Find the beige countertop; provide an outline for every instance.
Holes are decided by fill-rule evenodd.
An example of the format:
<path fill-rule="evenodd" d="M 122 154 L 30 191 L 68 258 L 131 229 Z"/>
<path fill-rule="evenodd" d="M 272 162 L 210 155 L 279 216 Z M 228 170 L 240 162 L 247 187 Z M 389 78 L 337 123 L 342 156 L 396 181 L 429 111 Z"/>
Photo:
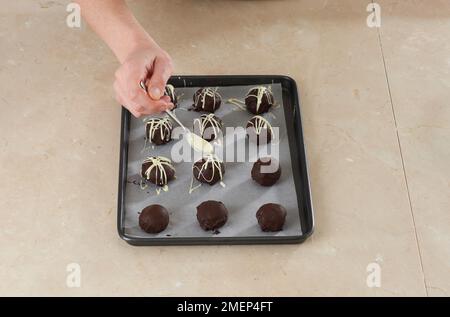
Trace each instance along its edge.
<path fill-rule="evenodd" d="M 324 1 L 133 1 L 131 6 L 144 26 L 173 57 L 177 74 L 284 74 L 294 77 L 300 88 L 317 231 L 305 243 L 297 245 L 247 246 L 132 247 L 120 239 L 116 231 L 116 208 L 120 119 L 120 109 L 113 97 L 112 82 L 117 63 L 108 49 L 83 23 L 81 29 L 70 29 L 65 25 L 67 1 L 10 1 L 0 8 L 0 103 L 0 295 L 364 295 L 450 295 L 450 58 L 450 3 L 446 1 L 378 1 L 381 7 L 381 28 L 369 28 L 366 24 L 368 0 Z M 76 263 L 81 271 L 81 287 L 66 284 L 69 263 Z M 367 287 L 368 268 L 380 268 L 380 287 Z"/>

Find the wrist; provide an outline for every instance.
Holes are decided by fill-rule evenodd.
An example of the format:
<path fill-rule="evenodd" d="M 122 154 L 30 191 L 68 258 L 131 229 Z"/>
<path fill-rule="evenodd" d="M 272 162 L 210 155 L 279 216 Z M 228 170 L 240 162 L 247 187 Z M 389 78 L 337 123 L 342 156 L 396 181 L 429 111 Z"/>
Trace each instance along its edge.
<path fill-rule="evenodd" d="M 120 63 L 123 64 L 126 59 L 135 52 L 140 50 L 147 49 L 151 50 L 155 49 L 159 47 L 155 41 L 145 32 L 130 32 L 128 37 L 125 41 L 121 41 L 120 45 L 114 52 Z"/>

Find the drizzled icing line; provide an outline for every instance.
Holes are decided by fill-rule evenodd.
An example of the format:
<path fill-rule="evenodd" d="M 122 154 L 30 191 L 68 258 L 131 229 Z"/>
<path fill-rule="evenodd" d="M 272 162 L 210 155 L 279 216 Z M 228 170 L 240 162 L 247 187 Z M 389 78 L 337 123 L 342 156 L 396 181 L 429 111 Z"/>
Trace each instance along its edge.
<path fill-rule="evenodd" d="M 154 118 L 150 119 L 146 122 L 146 126 L 147 138 L 151 141 L 155 135 L 159 130 L 160 134 L 161 140 L 168 141 L 170 137 L 172 129 L 172 124 L 171 120 L 167 117 L 163 118 Z"/>
<path fill-rule="evenodd" d="M 189 190 L 189 194 L 190 194 L 197 189 L 201 187 L 202 184 L 201 183 L 197 185 L 194 187 L 193 188 L 194 176 L 193 178 L 192 176 Z"/>
<path fill-rule="evenodd" d="M 202 88 L 201 92 L 200 93 L 196 95 L 196 97 L 194 101 L 194 105 L 197 106 L 199 101 L 200 101 L 201 105 L 201 109 L 204 110 L 205 106 L 206 98 L 206 96 L 212 97 L 213 99 L 213 104 L 215 109 L 216 99 L 218 96 L 220 101 L 221 97 L 221 95 L 217 92 L 218 88 L 218 87 L 213 88 L 209 87 L 207 88 Z"/>
<path fill-rule="evenodd" d="M 220 185 L 223 187 L 227 186 L 223 183 L 223 175 L 221 167 L 221 163 L 222 165 L 224 163 L 213 154 L 210 154 L 203 158 L 205 161 L 200 168 L 200 170 L 194 163 L 193 167 L 193 171 L 195 169 L 199 172 L 198 175 L 199 178 L 202 177 L 208 182 L 211 182 L 214 178 L 216 174 L 215 173 L 219 173 L 220 181 Z M 208 167 L 210 163 L 212 166 L 212 174 L 210 179 L 205 178 L 204 174 L 203 173 Z M 190 195 L 193 191 L 201 186 L 201 184 L 197 185 L 198 186 L 193 187 L 193 184 L 194 176 L 191 181 L 190 190 L 189 188 L 189 193 Z"/>
<path fill-rule="evenodd" d="M 173 102 L 175 102 L 176 101 L 175 90 L 174 86 L 170 84 L 167 84 L 165 88 L 165 94 L 170 97 Z"/>
<path fill-rule="evenodd" d="M 241 110 L 244 110 L 245 112 L 246 109 L 244 105 L 246 105 L 244 104 L 246 103 L 241 100 L 235 98 L 231 98 L 227 100 L 227 102 L 234 105 Z"/>
<path fill-rule="evenodd" d="M 246 98 L 251 97 L 255 97 L 257 101 L 256 106 L 256 112 L 258 112 L 262 101 L 263 96 L 265 95 L 269 103 L 270 104 L 274 104 L 273 94 L 272 94 L 270 86 L 269 88 L 262 86 L 257 86 L 259 87 L 254 87 L 249 90 L 247 94 Z M 256 95 L 250 93 L 250 92 L 255 89 L 257 90 Z"/>
<path fill-rule="evenodd" d="M 164 166 L 166 166 L 174 170 L 171 160 L 165 157 L 159 156 L 155 156 L 157 157 L 149 157 L 143 161 L 143 164 L 147 163 L 151 163 L 144 173 L 146 177 L 144 177 L 148 180 L 150 179 L 150 175 L 153 169 L 156 169 L 156 183 L 165 185 L 168 181 L 167 178 L 167 174 L 165 169 Z"/>
<path fill-rule="evenodd" d="M 204 114 L 194 120 L 194 132 L 195 130 L 196 123 L 199 128 L 199 132 L 202 137 L 204 133 L 207 128 L 212 128 L 215 136 L 217 138 L 221 130 L 221 123 L 218 121 L 216 116 L 213 113 L 209 114 Z M 207 126 L 209 122 L 210 126 Z"/>
<path fill-rule="evenodd" d="M 216 171 L 216 169 L 219 174 L 220 179 L 222 182 L 223 176 L 222 170 L 220 165 L 224 163 L 214 155 L 212 154 L 205 157 L 204 158 L 205 162 L 204 162 L 199 170 L 194 164 L 193 169 L 197 169 L 199 172 L 198 177 L 203 176 L 207 182 L 211 182 L 214 178 Z M 212 174 L 210 179 L 206 179 L 203 174 L 203 170 L 204 172 L 208 167 L 210 163 L 212 166 Z"/>
<path fill-rule="evenodd" d="M 263 129 L 268 129 L 272 135 L 274 134 L 273 131 L 272 127 L 268 120 L 261 116 L 257 115 L 247 122 L 254 128 L 257 135 L 260 135 Z"/>

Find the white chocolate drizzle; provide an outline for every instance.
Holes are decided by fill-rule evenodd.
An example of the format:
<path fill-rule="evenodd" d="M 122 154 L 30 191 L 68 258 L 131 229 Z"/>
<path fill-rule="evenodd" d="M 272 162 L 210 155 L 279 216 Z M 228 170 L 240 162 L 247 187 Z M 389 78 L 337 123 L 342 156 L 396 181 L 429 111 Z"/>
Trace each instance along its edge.
<path fill-rule="evenodd" d="M 200 183 L 194 187 L 193 188 L 194 176 L 193 178 L 192 176 L 189 190 L 189 194 L 190 194 L 197 189 L 201 187 L 202 184 Z"/>
<path fill-rule="evenodd" d="M 265 95 L 267 99 L 269 104 L 273 105 L 274 103 L 273 95 L 270 87 L 268 88 L 263 86 L 260 86 L 252 88 L 248 91 L 246 98 L 251 97 L 255 97 L 257 101 L 256 106 L 256 112 L 258 113 L 264 94 Z M 250 94 L 252 90 L 254 90 L 255 89 L 257 90 L 256 95 L 254 94 Z"/>
<path fill-rule="evenodd" d="M 213 129 L 214 139 L 216 139 L 221 131 L 221 127 L 222 127 L 221 123 L 217 120 L 218 118 L 212 113 L 210 114 L 204 114 L 194 120 L 194 131 L 196 131 L 195 127 L 198 126 L 198 131 L 201 137 L 203 137 L 204 133 L 207 128 L 209 129 L 211 128 Z"/>
<path fill-rule="evenodd" d="M 223 162 L 213 154 L 210 154 L 203 158 L 205 160 L 204 161 L 201 167 L 199 169 L 194 163 L 193 167 L 193 171 L 194 169 L 198 171 L 198 178 L 203 177 L 206 181 L 207 182 L 211 182 L 215 177 L 217 172 L 219 175 L 220 181 L 220 185 L 223 187 L 227 186 L 223 183 L 223 175 L 221 165 L 222 167 Z M 208 180 L 203 173 L 211 165 L 212 167 L 212 172 L 211 176 Z M 189 188 L 189 193 L 190 195 L 193 191 L 201 186 L 201 184 L 197 185 L 198 186 L 193 187 L 193 184 L 194 176 L 191 181 L 190 190 Z"/>
<path fill-rule="evenodd" d="M 199 152 L 206 154 L 211 154 L 214 152 L 214 148 L 210 143 L 194 133 L 191 132 L 187 132 L 186 135 L 188 144 L 189 144 L 194 151 Z"/>
<path fill-rule="evenodd" d="M 227 102 L 234 105 L 241 110 L 242 110 L 246 111 L 246 109 L 244 105 L 246 105 L 244 104 L 246 103 L 241 100 L 235 98 L 231 98 L 227 100 Z"/>
<path fill-rule="evenodd" d="M 146 170 L 141 174 L 144 174 L 146 179 L 148 180 L 150 179 L 150 175 L 153 169 L 156 169 L 156 182 L 157 184 L 161 184 L 166 186 L 168 182 L 167 174 L 165 168 L 166 167 L 168 167 L 173 170 L 175 169 L 171 163 L 171 160 L 165 157 L 159 156 L 155 156 L 157 157 L 148 157 L 145 161 L 144 159 L 143 164 L 147 163 L 151 163 Z"/>
<path fill-rule="evenodd" d="M 206 109 L 205 108 L 206 102 L 206 97 L 208 96 L 213 98 L 213 110 L 216 110 L 216 99 L 221 100 L 221 95 L 217 92 L 218 88 L 213 88 L 207 87 L 209 88 L 202 88 L 200 92 L 201 93 L 195 94 L 194 107 L 197 108 L 199 104 L 202 110 Z"/>
<path fill-rule="evenodd" d="M 161 190 L 165 192 L 169 191 L 168 190 L 168 186 L 166 185 L 162 186 L 164 187 L 158 188 L 156 190 L 157 195 L 159 195 L 161 191 Z"/>
<path fill-rule="evenodd" d="M 148 186 L 146 182 L 141 179 L 139 185 L 140 185 L 140 189 L 143 190 L 147 188 Z"/>
<path fill-rule="evenodd" d="M 268 120 L 267 121 L 264 117 L 257 115 L 252 118 L 252 119 L 248 121 L 248 125 L 249 123 L 254 128 L 257 135 L 260 135 L 263 129 L 266 129 L 270 131 L 271 135 L 273 135 L 273 130 L 271 125 Z"/>
<path fill-rule="evenodd" d="M 165 95 L 169 96 L 172 102 L 176 102 L 177 99 L 175 93 L 175 89 L 173 85 L 169 84 L 167 84 L 165 88 Z"/>
<path fill-rule="evenodd" d="M 147 139 L 151 142 L 154 137 L 156 133 L 160 133 L 160 139 L 166 141 L 166 142 L 170 140 L 171 133 L 172 129 L 172 124 L 171 120 L 167 117 L 163 118 L 152 118 L 147 121 L 146 124 Z"/>

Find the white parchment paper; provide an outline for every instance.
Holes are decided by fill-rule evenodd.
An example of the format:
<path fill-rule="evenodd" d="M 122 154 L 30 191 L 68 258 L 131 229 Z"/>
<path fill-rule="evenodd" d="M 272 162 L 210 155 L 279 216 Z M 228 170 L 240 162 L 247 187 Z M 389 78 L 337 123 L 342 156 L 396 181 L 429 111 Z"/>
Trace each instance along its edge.
<path fill-rule="evenodd" d="M 279 143 L 280 161 L 282 172 L 280 180 L 273 187 L 262 187 L 251 179 L 251 170 L 253 162 L 225 162 L 224 188 L 218 184 L 211 186 L 204 184 L 189 195 L 192 173 L 192 162 L 173 163 L 176 170 L 176 179 L 170 182 L 168 192 L 161 191 L 157 196 L 155 185 L 149 185 L 145 190 L 132 183 L 138 181 L 142 161 L 149 156 L 165 156 L 172 159 L 171 148 L 179 140 L 174 140 L 165 145 L 144 148 L 145 125 L 142 119 L 131 118 L 127 174 L 128 182 L 125 191 L 125 234 L 131 237 L 163 237 L 169 239 L 173 237 L 241 237 L 264 236 L 297 236 L 301 234 L 299 210 L 292 172 L 290 151 L 286 133 L 281 84 L 272 84 L 271 88 L 278 106 L 263 115 L 275 127 L 279 127 Z M 218 91 L 222 97 L 222 104 L 215 114 L 222 119 L 224 127 L 245 126 L 252 114 L 226 102 L 230 98 L 244 99 L 245 95 L 252 86 L 234 86 L 232 87 L 219 87 Z M 217 233 L 206 232 L 200 228 L 196 216 L 196 206 L 207 200 L 218 200 L 224 203 L 229 212 L 228 222 Z M 169 210 L 170 222 L 166 230 L 158 234 L 147 234 L 138 227 L 138 213 L 149 204 L 160 204 Z M 272 233 L 262 232 L 257 222 L 256 212 L 264 203 L 279 203 L 287 209 L 287 217 L 283 231 Z M 185 126 L 192 130 L 193 121 L 202 113 L 187 110 L 192 106 L 192 96 L 199 87 L 176 88 L 176 94 L 181 96 L 178 107 L 175 111 L 176 115 Z"/>

